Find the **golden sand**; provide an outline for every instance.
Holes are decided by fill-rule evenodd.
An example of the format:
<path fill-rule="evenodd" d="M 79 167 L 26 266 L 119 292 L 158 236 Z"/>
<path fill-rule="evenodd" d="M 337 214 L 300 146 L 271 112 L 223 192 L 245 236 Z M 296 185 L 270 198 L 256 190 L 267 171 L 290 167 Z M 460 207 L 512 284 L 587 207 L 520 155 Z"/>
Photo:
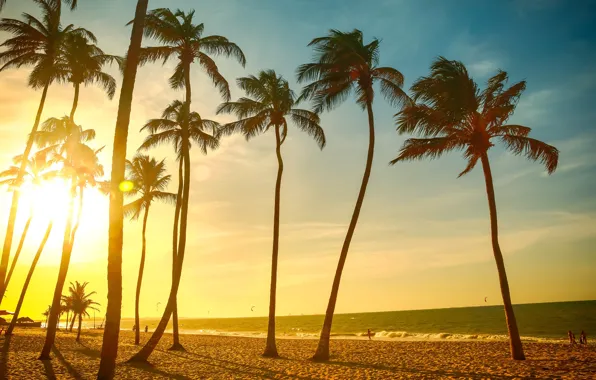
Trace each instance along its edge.
<path fill-rule="evenodd" d="M 535 378 L 596 379 L 596 346 L 583 347 L 549 343 L 526 343 L 524 347 L 528 360 L 520 362 L 509 360 L 507 342 L 441 341 L 394 341 L 332 340 L 332 360 L 327 363 L 315 363 L 309 360 L 315 349 L 317 341 L 310 339 L 282 339 L 278 341 L 278 349 L 283 359 L 267 359 L 260 356 L 265 339 L 251 338 L 190 335 L 180 336 L 187 352 L 172 352 L 167 350 L 171 342 L 171 335 L 166 335 L 150 359 L 151 365 L 133 365 L 123 363 L 139 349 L 133 345 L 135 335 L 127 331 L 121 333 L 117 374 L 117 379 L 255 379 L 260 378 L 283 379 L 438 379 L 445 378 L 500 379 Z M 102 331 L 83 332 L 81 344 L 75 341 L 76 333 L 58 332 L 52 361 L 44 362 L 37 360 L 44 338 L 44 330 L 16 330 L 16 335 L 9 339 L 1 337 L 0 379 L 94 379 L 99 363 Z M 150 334 L 142 333 L 142 339 L 147 340 Z"/>

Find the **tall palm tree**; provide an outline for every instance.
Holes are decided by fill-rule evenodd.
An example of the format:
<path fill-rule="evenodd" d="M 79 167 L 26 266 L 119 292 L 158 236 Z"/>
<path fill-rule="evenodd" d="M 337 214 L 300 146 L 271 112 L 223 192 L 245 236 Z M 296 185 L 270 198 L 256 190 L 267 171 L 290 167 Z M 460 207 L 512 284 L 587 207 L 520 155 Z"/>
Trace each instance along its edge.
<path fill-rule="evenodd" d="M 125 167 L 128 133 L 134 88 L 139 60 L 145 20 L 148 7 L 148 0 L 138 0 L 131 36 L 131 40 L 123 68 L 123 79 L 114 136 L 111 175 L 110 205 L 109 214 L 108 271 L 108 289 L 106 314 L 100 364 L 97 379 L 110 379 L 114 376 L 118 347 L 118 341 L 120 328 L 122 293 L 122 255 L 124 214 L 123 209 L 124 203 L 123 194 L 120 190 L 120 185 L 125 179 Z"/>
<path fill-rule="evenodd" d="M 185 251 L 189 196 L 190 176 L 190 149 L 193 142 L 198 145 L 203 154 L 207 154 L 209 149 L 215 149 L 219 146 L 220 126 L 214 121 L 203 119 L 195 112 L 188 114 L 186 104 L 180 101 L 175 101 L 164 110 L 161 119 L 150 120 L 142 129 L 151 133 L 145 140 L 139 149 L 143 150 L 148 149 L 163 143 L 172 143 L 179 159 L 179 183 L 174 228 L 174 236 L 176 232 L 178 212 L 180 210 L 180 239 L 178 243 L 170 293 L 163 315 L 157 327 L 146 344 L 130 361 L 146 361 L 157 345 L 163 334 L 173 312 L 180 280 Z M 175 346 L 171 349 L 181 349 Z"/>
<path fill-rule="evenodd" d="M 397 158 L 390 163 L 428 158 L 439 158 L 442 154 L 454 150 L 462 150 L 468 165 L 458 176 L 464 175 L 472 170 L 480 160 L 484 174 L 489 207 L 492 246 L 498 272 L 510 342 L 511 355 L 513 359 L 524 360 L 525 358 L 515 317 L 503 258 L 498 239 L 497 210 L 491 170 L 487 151 L 494 145 L 492 141 L 498 139 L 512 153 L 544 164 L 549 175 L 555 171 L 558 163 L 559 152 L 556 148 L 541 141 L 528 137 L 531 129 L 526 126 L 507 124 L 508 120 L 514 112 L 518 101 L 526 87 L 525 81 L 520 81 L 507 88 L 508 76 L 506 72 L 500 71 L 488 80 L 486 88 L 481 92 L 462 62 L 448 60 L 440 56 L 431 66 L 431 75 L 419 78 L 412 86 L 413 98 L 417 103 L 409 105 L 396 115 L 399 134 L 412 133 L 423 137 L 406 140 Z"/>
<path fill-rule="evenodd" d="M 380 41 L 374 38 L 369 44 L 364 44 L 362 32 L 357 29 L 347 33 L 332 29 L 327 36 L 313 39 L 308 46 L 313 46 L 315 53 L 315 62 L 301 65 L 297 71 L 298 82 L 311 82 L 302 90 L 301 99 L 313 100 L 315 113 L 330 110 L 344 101 L 353 91 L 356 96 L 356 103 L 368 113 L 369 144 L 366 165 L 360 189 L 345 239 L 343 243 L 324 322 L 314 360 L 324 361 L 329 359 L 329 342 L 332 323 L 342 273 L 368 185 L 374 156 L 375 134 L 373 108 L 374 92 L 373 83 L 378 82 L 381 93 L 392 105 L 400 105 L 410 100 L 402 89 L 404 78 L 399 71 L 390 67 L 378 67 Z"/>
<path fill-rule="evenodd" d="M 149 47 L 143 48 L 141 56 L 141 64 L 162 60 L 164 64 L 172 57 L 178 58 L 178 63 L 173 74 L 170 78 L 170 84 L 172 88 L 177 89 L 185 88 L 185 97 L 186 107 L 190 113 L 192 97 L 190 70 L 192 63 L 197 62 L 211 79 L 226 102 L 230 99 L 230 92 L 228 83 L 222 75 L 210 55 L 221 55 L 236 58 L 244 68 L 246 61 L 245 56 L 240 48 L 223 36 L 203 36 L 204 24 L 193 24 L 194 10 L 187 13 L 180 10 L 173 12 L 169 9 L 161 8 L 152 11 L 148 14 L 145 27 L 145 35 L 158 41 L 163 46 Z M 181 349 L 178 327 L 177 302 L 175 303 L 173 317 L 173 344 L 172 349 Z M 173 251 L 173 276 L 176 258 L 174 252 L 179 252 L 180 248 L 174 246 Z M 181 226 L 179 233 L 181 235 L 186 233 Z"/>
<path fill-rule="evenodd" d="M 154 158 L 144 155 L 137 154 L 132 161 L 127 161 L 128 174 L 128 178 L 134 185 L 133 189 L 126 194 L 132 196 L 140 196 L 136 200 L 128 204 L 124 208 L 124 213 L 132 219 L 137 220 L 143 212 L 142 245 L 141 258 L 138 277 L 135 300 L 135 344 L 140 345 L 140 336 L 139 303 L 146 253 L 146 230 L 149 212 L 150 207 L 153 201 L 176 202 L 176 194 L 169 193 L 165 191 L 171 179 L 171 175 L 166 175 L 165 160 L 159 162 Z"/>
<path fill-rule="evenodd" d="M 116 90 L 116 80 L 110 75 L 102 71 L 105 65 L 115 62 L 121 64 L 123 60 L 119 57 L 105 54 L 100 48 L 93 44 L 84 36 L 78 35 L 70 35 L 65 39 L 63 59 L 63 63 L 66 67 L 68 74 L 68 81 L 74 86 L 74 97 L 70 117 L 74 121 L 74 116 L 78 105 L 80 89 L 80 85 L 89 85 L 97 83 L 105 90 L 109 98 L 112 99 Z"/>
<path fill-rule="evenodd" d="M 29 86 L 35 89 L 43 89 L 41 98 L 34 123 L 23 154 L 24 157 L 29 157 L 33 144 L 33 138 L 38 129 L 45 103 L 49 86 L 55 81 L 62 82 L 66 81 L 67 75 L 65 68 L 60 62 L 64 39 L 69 35 L 83 35 L 91 41 L 95 41 L 95 37 L 87 30 L 69 25 L 62 29 L 60 23 L 60 12 L 61 2 L 54 0 L 33 0 L 42 9 L 42 19 L 38 19 L 27 13 L 23 13 L 24 21 L 13 19 L 0 19 L 0 31 L 7 32 L 14 36 L 0 45 L 5 50 L 0 53 L 0 72 L 10 68 L 19 68 L 25 66 L 33 66 L 29 79 Z M 20 193 L 15 190 L 13 193 L 0 265 L 0 295 L 4 294 L 4 284 L 12 243 Z M 20 184 L 25 174 L 27 160 L 22 161 L 16 182 Z M 68 1 L 71 6 L 76 7 L 76 0 Z"/>
<path fill-rule="evenodd" d="M 279 231 L 281 184 L 284 165 L 281 153 L 281 147 L 287 137 L 288 117 L 300 129 L 313 137 L 321 149 L 325 146 L 325 136 L 320 124 L 319 116 L 315 113 L 307 110 L 294 108 L 296 104 L 296 98 L 287 81 L 272 70 L 259 72 L 258 77 L 252 76 L 244 77 L 237 80 L 238 85 L 250 98 L 241 98 L 236 102 L 227 102 L 220 105 L 216 113 L 233 113 L 240 119 L 224 126 L 222 132 L 226 134 L 241 132 L 248 139 L 274 128 L 276 142 L 275 146 L 278 165 L 274 202 L 273 239 L 268 330 L 266 346 L 263 356 L 270 357 L 278 357 L 275 338 L 275 320 L 277 269 L 279 245 Z"/>
<path fill-rule="evenodd" d="M 88 310 L 99 310 L 94 306 L 100 304 L 89 298 L 97 292 L 86 293 L 86 287 L 89 282 L 80 283 L 76 280 L 75 283 L 70 283 L 68 300 L 69 298 L 70 306 L 73 313 L 73 320 L 78 316 L 78 329 L 76 341 L 80 341 L 80 336 L 83 317 L 89 317 Z"/>
<path fill-rule="evenodd" d="M 95 137 L 94 130 L 85 130 L 81 127 L 73 123 L 68 116 L 61 119 L 52 118 L 43 124 L 42 131 L 35 136 L 40 147 L 47 146 L 47 150 L 55 151 L 59 161 L 63 163 L 63 176 L 70 179 L 70 196 L 66 223 L 63 240 L 60 268 L 53 299 L 53 307 L 49 319 L 49 327 L 47 331 L 44 346 L 40 355 L 40 360 L 49 360 L 51 348 L 54 342 L 56 330 L 53 326 L 59 317 L 60 302 L 63 288 L 68 271 L 75 236 L 80 220 L 83 196 L 82 185 L 89 181 L 89 176 L 102 175 L 102 168 L 97 159 L 96 151 L 84 144 Z M 73 229 L 74 207 L 74 201 L 77 196 L 77 189 L 80 189 L 79 196 L 79 205 L 77 221 Z"/>
<path fill-rule="evenodd" d="M 27 170 L 23 180 L 32 184 L 35 188 L 39 188 L 45 181 L 54 177 L 56 173 L 51 169 L 52 161 L 48 160 L 48 156 L 46 152 L 40 151 L 27 160 Z M 28 231 L 33 218 L 33 209 L 32 207 L 29 216 L 23 229 L 22 234 L 4 284 L 4 291 L 8 286 L 17 263 L 25 241 L 27 236 Z M 0 185 L 6 184 L 12 187 L 16 186 L 20 166 L 15 166 L 21 163 L 23 156 L 20 155 L 13 158 L 14 166 L 11 166 L 6 170 L 0 173 Z"/>

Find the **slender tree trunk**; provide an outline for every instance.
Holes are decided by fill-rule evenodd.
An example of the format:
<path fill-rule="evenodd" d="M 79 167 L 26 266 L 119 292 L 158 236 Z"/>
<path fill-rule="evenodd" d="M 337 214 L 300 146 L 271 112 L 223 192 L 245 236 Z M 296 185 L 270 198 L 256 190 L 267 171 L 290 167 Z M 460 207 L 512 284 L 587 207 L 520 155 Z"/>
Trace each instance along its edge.
<path fill-rule="evenodd" d="M 281 152 L 281 147 L 280 126 L 276 125 L 275 131 L 276 137 L 276 153 L 278 164 L 278 169 L 275 190 L 274 210 L 273 233 L 272 264 L 271 274 L 270 293 L 269 315 L 268 320 L 268 330 L 265 350 L 262 356 L 269 357 L 279 357 L 276 346 L 275 329 L 276 294 L 278 257 L 279 247 L 280 212 L 280 203 L 282 175 L 284 167 Z"/>
<path fill-rule="evenodd" d="M 513 360 L 525 360 L 525 357 L 516 320 L 512 304 L 506 270 L 498 239 L 498 222 L 495 195 L 491 170 L 487 154 L 485 152 L 481 157 L 485 180 L 490 214 L 491 228 L 491 237 L 494 255 L 498 271 L 501 292 L 503 299 L 507 326 L 509 335 L 511 356 Z"/>
<path fill-rule="evenodd" d="M 173 279 L 170 293 L 164 313 L 157 327 L 151 337 L 142 349 L 129 360 L 129 362 L 146 362 L 148 358 L 154 350 L 163 335 L 173 311 L 177 292 L 179 287 L 185 252 L 189 197 L 190 177 L 190 158 L 187 134 L 183 136 L 182 147 L 182 158 L 184 162 L 184 182 L 182 200 L 180 228 L 180 237 L 178 247 L 178 253 L 176 263 L 176 272 Z"/>
<path fill-rule="evenodd" d="M 67 328 L 69 332 L 72 332 L 76 319 L 77 314 L 73 312 L 72 318 L 71 318 L 70 322 L 70 326 L 66 326 L 66 330 Z M 68 320 L 67 323 L 69 323 Z"/>
<path fill-rule="evenodd" d="M 76 340 L 78 342 L 80 342 L 80 337 L 82 325 L 82 313 L 79 313 L 78 316 L 78 328 Z"/>
<path fill-rule="evenodd" d="M 75 123 L 74 117 L 78 106 L 79 95 L 80 89 L 80 84 L 76 83 L 75 85 L 74 83 L 74 96 L 72 108 L 71 107 L 70 119 L 72 123 Z"/>
<path fill-rule="evenodd" d="M 54 223 L 50 222 L 47 228 L 44 236 L 33 260 L 31 265 L 21 292 L 13 318 L 9 327 L 7 331 L 6 330 L 6 335 L 12 335 L 13 331 L 15 327 L 16 321 L 20 313 L 29 284 L 41 254 L 50 235 L 52 228 L 53 224 Z M 47 325 L 47 318 L 46 320 L 46 327 Z"/>
<path fill-rule="evenodd" d="M 140 295 L 144 268 L 145 264 L 146 248 L 146 229 L 148 217 L 149 209 L 150 205 L 146 205 L 143 221 L 142 234 L 142 248 L 140 265 L 136 290 L 135 307 L 135 326 L 137 327 L 135 330 L 135 346 L 140 344 L 140 327 L 139 309 Z"/>
<path fill-rule="evenodd" d="M 116 363 L 121 314 L 122 290 L 122 256 L 123 234 L 123 195 L 118 186 L 125 179 L 125 166 L 128 131 L 135 82 L 138 66 L 145 19 L 148 6 L 148 0 L 138 0 L 124 74 L 120 98 L 114 138 L 112 162 L 109 222 L 108 267 L 108 300 L 100 364 L 97 379 L 113 379 Z"/>
<path fill-rule="evenodd" d="M 29 229 L 33 216 L 32 211 L 24 227 L 19 244 L 15 253 L 15 255 L 12 261 L 11 266 L 5 281 L 5 288 L 8 288 L 8 286 L 17 262 L 23 247 Z"/>
<path fill-rule="evenodd" d="M 18 206 L 20 194 L 18 190 L 14 190 L 12 194 L 11 206 L 8 219 L 6 233 L 3 247 L 2 256 L 0 260 L 0 306 L 3 300 L 6 289 L 5 282 L 7 267 L 12 245 L 12 242 L 18 209 Z M 50 83 L 48 82 L 44 87 L 33 127 L 29 136 L 27 142 L 20 168 L 15 181 L 15 188 L 18 189 L 25 175 L 28 158 L 31 152 L 35 136 L 37 132 L 44 107 Z"/>
<path fill-rule="evenodd" d="M 178 233 L 181 207 L 183 187 L 184 180 L 183 167 L 184 160 L 180 158 L 179 169 L 179 182 L 178 187 L 174 221 L 173 238 L 173 242 L 172 275 L 172 282 L 174 281 L 176 270 L 177 253 L 178 237 Z M 175 299 L 173 309 L 173 321 L 174 335 L 177 335 L 178 329 L 177 299 Z"/>
<path fill-rule="evenodd" d="M 71 238 L 71 234 L 74 206 L 74 200 L 76 196 L 76 178 L 73 176 L 71 184 L 71 192 L 69 202 L 67 218 L 64 234 L 63 242 L 62 255 L 58 277 L 53 298 L 52 306 L 49 318 L 49 327 L 47 330 L 44 345 L 39 357 L 40 360 L 50 360 L 50 352 L 54 344 L 56 331 L 56 324 L 59 323 L 62 290 L 65 282 L 68 271 L 72 249 Z"/>
<path fill-rule="evenodd" d="M 341 277 L 351 242 L 357 223 L 365 195 L 371 172 L 374 154 L 375 140 L 374 119 L 371 101 L 367 101 L 367 109 L 369 124 L 369 144 L 366 165 L 360 189 L 354 210 L 342 248 L 332 287 L 332 289 L 317 349 L 315 354 L 312 360 L 319 361 L 325 361 L 329 360 L 329 344 L 333 317 L 337 300 Z"/>

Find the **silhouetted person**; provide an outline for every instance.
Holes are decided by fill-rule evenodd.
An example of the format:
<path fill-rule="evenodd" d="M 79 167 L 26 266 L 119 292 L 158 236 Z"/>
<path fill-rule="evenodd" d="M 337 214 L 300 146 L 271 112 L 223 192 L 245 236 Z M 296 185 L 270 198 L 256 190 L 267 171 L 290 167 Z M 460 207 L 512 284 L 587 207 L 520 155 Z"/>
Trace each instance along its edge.
<path fill-rule="evenodd" d="M 576 344 L 575 336 L 571 330 L 568 331 L 569 343 L 572 344 Z"/>
<path fill-rule="evenodd" d="M 587 340 L 585 332 L 582 329 L 580 336 L 580 338 L 579 343 L 582 344 L 586 344 L 587 346 Z"/>
<path fill-rule="evenodd" d="M 132 330 L 133 332 L 136 331 L 136 325 L 137 324 L 133 325 Z"/>
<path fill-rule="evenodd" d="M 371 331 L 369 328 L 367 332 L 369 340 L 372 340 L 372 336 Z"/>
<path fill-rule="evenodd" d="M 146 325 L 145 329 L 145 333 L 149 332 L 148 331 L 148 325 Z"/>

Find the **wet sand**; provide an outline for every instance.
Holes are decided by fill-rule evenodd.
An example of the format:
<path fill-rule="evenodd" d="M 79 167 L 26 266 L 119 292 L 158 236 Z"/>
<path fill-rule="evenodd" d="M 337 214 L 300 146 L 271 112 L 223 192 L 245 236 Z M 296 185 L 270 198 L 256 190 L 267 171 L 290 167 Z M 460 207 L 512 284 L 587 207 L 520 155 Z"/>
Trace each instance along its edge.
<path fill-rule="evenodd" d="M 256 379 L 260 378 L 283 379 L 438 379 L 446 378 L 497 379 L 541 378 L 546 379 L 596 379 L 596 346 L 581 347 L 550 343 L 525 343 L 526 361 L 517 362 L 508 358 L 508 342 L 462 341 L 393 341 L 331 340 L 332 357 L 329 363 L 315 363 L 309 360 L 315 349 L 317 341 L 312 339 L 279 339 L 278 349 L 283 359 L 267 359 L 260 356 L 265 343 L 264 339 L 254 338 L 190 335 L 180 336 L 187 352 L 174 352 L 166 350 L 171 343 L 171 335 L 166 334 L 147 365 L 134 365 L 125 363 L 138 349 L 134 344 L 133 332 L 121 332 L 116 379 Z M 44 338 L 44 330 L 17 329 L 14 336 L 7 340 L 5 336 L 0 337 L 0 379 L 95 379 L 99 361 L 102 338 L 102 331 L 83 331 L 81 343 L 75 341 L 76 333 L 59 332 L 51 361 L 44 362 L 37 360 Z M 144 342 L 151 334 L 141 333 Z"/>

